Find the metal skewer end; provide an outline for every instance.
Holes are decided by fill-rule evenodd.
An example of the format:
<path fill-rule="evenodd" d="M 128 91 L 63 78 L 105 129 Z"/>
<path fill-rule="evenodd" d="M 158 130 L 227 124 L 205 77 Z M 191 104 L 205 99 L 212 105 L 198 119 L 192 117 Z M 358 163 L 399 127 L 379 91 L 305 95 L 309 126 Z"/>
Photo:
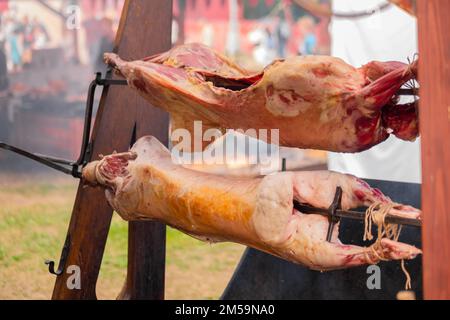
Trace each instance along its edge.
<path fill-rule="evenodd" d="M 335 225 L 337 223 L 340 221 L 340 217 L 336 215 L 336 211 L 341 208 L 342 190 L 341 186 L 337 186 L 335 194 L 334 199 L 332 203 L 328 209 L 329 215 L 329 222 L 327 234 L 326 238 L 327 242 L 331 242 L 332 232 Z"/>

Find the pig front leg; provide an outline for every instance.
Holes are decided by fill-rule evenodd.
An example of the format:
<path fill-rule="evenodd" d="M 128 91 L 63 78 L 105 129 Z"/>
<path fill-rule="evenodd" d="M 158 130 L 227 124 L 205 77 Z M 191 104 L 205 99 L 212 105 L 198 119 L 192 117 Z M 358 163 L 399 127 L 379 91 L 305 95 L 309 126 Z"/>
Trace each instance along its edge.
<path fill-rule="evenodd" d="M 293 200 L 321 208 L 328 208 L 333 200 L 336 187 L 339 186 L 343 189 L 342 202 L 343 209 L 349 209 L 361 206 L 369 206 L 375 203 L 387 203 L 392 201 L 377 189 L 370 188 L 368 184 L 354 176 L 341 174 L 333 172 L 325 171 L 321 172 L 312 172 L 282 173 L 266 177 L 261 185 L 259 205 L 253 219 L 256 231 L 262 241 L 275 249 L 278 255 L 290 261 L 302 264 L 316 270 L 332 270 L 367 264 L 377 263 L 380 259 L 395 260 L 415 258 L 422 251 L 413 246 L 386 238 L 382 239 L 377 246 L 362 247 L 342 244 L 339 238 L 339 223 L 334 226 L 331 242 L 326 241 L 326 237 L 329 223 L 327 217 L 314 214 L 305 214 L 295 209 L 292 204 Z M 414 208 L 404 205 L 395 205 L 389 214 L 416 219 L 420 218 L 421 212 Z"/>

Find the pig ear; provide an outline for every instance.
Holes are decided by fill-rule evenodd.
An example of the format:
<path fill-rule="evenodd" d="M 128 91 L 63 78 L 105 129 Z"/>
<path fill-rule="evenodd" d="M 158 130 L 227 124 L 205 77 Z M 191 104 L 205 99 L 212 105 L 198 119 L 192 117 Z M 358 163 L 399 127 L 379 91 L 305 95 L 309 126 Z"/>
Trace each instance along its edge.
<path fill-rule="evenodd" d="M 213 107 L 221 104 L 220 96 L 213 86 L 208 85 L 202 76 L 194 72 L 162 64 L 147 62 L 141 60 L 128 62 L 124 61 L 116 54 L 108 53 L 103 56 L 106 63 L 114 68 L 122 76 L 127 79 L 130 86 L 138 90 L 149 101 L 156 106 L 166 109 L 170 108 L 171 104 L 177 104 L 184 103 L 186 110 L 201 107 Z M 173 97 L 177 94 L 177 98 Z"/>
<path fill-rule="evenodd" d="M 209 84 L 207 80 L 197 73 L 188 71 L 189 70 L 164 65 L 145 62 L 147 63 L 137 63 L 135 69 L 127 78 L 130 85 L 150 96 L 156 97 L 164 104 L 170 108 L 170 105 L 178 105 L 183 102 L 185 110 L 191 109 L 208 107 L 207 108 L 218 106 L 224 103 L 221 92 L 215 87 Z"/>
<path fill-rule="evenodd" d="M 370 106 L 374 109 L 378 109 L 389 103 L 393 97 L 404 84 L 410 80 L 415 78 L 417 73 L 417 61 L 410 65 L 404 65 L 386 74 L 355 93 L 352 97 L 359 97 L 366 101 L 366 105 Z"/>
<path fill-rule="evenodd" d="M 195 69 L 200 71 L 211 72 L 224 76 L 237 77 L 243 77 L 248 75 L 248 72 L 235 63 L 227 57 L 202 44 L 195 43 L 194 43 L 177 46 L 166 52 L 158 54 L 142 59 L 143 61 L 174 66 L 174 67 Z"/>
<path fill-rule="evenodd" d="M 361 70 L 366 78 L 371 81 L 374 81 L 391 72 L 400 68 L 405 68 L 407 65 L 404 63 L 396 61 L 391 61 L 383 62 L 377 61 L 373 61 L 368 63 L 361 67 Z"/>

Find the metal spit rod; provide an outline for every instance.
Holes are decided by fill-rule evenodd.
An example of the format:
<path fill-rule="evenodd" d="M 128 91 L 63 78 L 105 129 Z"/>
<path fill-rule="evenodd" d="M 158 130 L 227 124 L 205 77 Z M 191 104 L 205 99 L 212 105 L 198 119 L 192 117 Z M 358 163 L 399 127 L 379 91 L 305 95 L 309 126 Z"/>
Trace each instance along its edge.
<path fill-rule="evenodd" d="M 409 218 L 399 217 L 391 215 L 387 215 L 385 219 L 386 222 L 392 224 L 406 225 L 416 227 L 422 227 L 422 221 L 420 220 Z M 319 214 L 328 217 L 330 216 L 328 209 L 317 208 L 294 201 L 294 208 L 299 211 L 303 213 L 310 214 Z M 348 218 L 358 220 L 365 220 L 365 212 L 358 211 L 346 210 L 337 209 L 334 215 L 340 218 Z"/>
<path fill-rule="evenodd" d="M 90 83 L 87 96 L 82 142 L 80 153 L 77 160 L 73 161 L 36 153 L 32 153 L 27 151 L 0 141 L 0 148 L 3 149 L 8 150 L 38 162 L 61 172 L 71 175 L 76 178 L 81 178 L 81 167 L 85 165 L 90 160 L 91 144 L 90 139 L 95 90 L 97 86 L 123 85 L 127 85 L 127 80 L 102 78 L 100 72 L 97 72 L 94 80 Z M 398 91 L 397 95 L 402 95 L 417 96 L 417 88 L 403 88 Z M 111 68 L 107 72 L 107 77 L 111 72 Z"/>
<path fill-rule="evenodd" d="M 84 119 L 84 124 L 81 149 L 78 159 L 75 161 L 44 155 L 37 153 L 32 153 L 14 146 L 1 142 L 0 143 L 0 148 L 11 151 L 18 154 L 66 174 L 71 175 L 76 178 L 81 178 L 81 167 L 83 166 L 89 161 L 91 149 L 90 139 L 95 92 L 97 86 L 123 85 L 127 85 L 127 80 L 121 80 L 101 78 L 101 72 L 97 72 L 94 80 L 90 83 L 87 96 L 86 107 Z"/>

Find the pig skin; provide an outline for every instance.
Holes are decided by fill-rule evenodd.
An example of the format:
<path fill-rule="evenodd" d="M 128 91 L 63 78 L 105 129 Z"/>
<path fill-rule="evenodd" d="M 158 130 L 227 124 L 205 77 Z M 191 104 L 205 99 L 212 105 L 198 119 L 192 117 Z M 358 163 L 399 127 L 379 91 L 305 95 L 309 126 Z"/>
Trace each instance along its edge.
<path fill-rule="evenodd" d="M 204 130 L 209 128 L 226 129 L 280 129 L 279 145 L 342 152 L 357 152 L 365 150 L 387 139 L 391 133 L 390 124 L 382 121 L 383 107 L 390 106 L 395 113 L 395 95 L 401 86 L 416 76 L 417 63 L 409 65 L 398 62 L 371 62 L 357 69 L 338 58 L 327 56 L 299 56 L 273 62 L 260 73 L 252 74 L 242 69 L 225 57 L 200 44 L 190 44 L 176 47 L 166 53 L 131 62 L 123 61 L 117 54 L 105 53 L 105 62 L 116 69 L 118 73 L 127 79 L 130 86 L 135 89 L 154 106 L 162 108 L 171 114 L 173 130 L 181 128 L 192 132 L 194 120 L 203 121 Z M 419 135 L 415 125 L 399 124 L 398 121 L 417 121 L 415 108 L 399 108 L 395 125 L 412 129 L 398 137 L 412 141 Z M 403 117 L 404 111 L 410 112 Z"/>
<path fill-rule="evenodd" d="M 368 206 L 377 201 L 391 201 L 378 190 L 370 188 L 367 183 L 353 176 L 326 171 L 306 172 L 281 172 L 262 177 L 244 178 L 220 176 L 192 170 L 173 163 L 170 152 L 155 138 L 149 136 L 139 139 L 129 152 L 113 154 L 88 164 L 83 171 L 83 179 L 90 184 L 105 188 L 108 201 L 124 220 L 154 220 L 161 221 L 194 237 L 211 242 L 230 241 L 246 245 L 316 270 L 330 270 L 379 262 L 377 256 L 372 253 L 371 248 L 343 244 L 338 240 L 339 224 L 334 227 L 331 243 L 325 240 L 328 226 L 328 218 L 319 215 L 302 213 L 293 208 L 293 200 L 326 209 L 332 201 L 336 186 L 341 186 L 343 190 L 342 205 L 344 210 L 364 205 Z M 387 259 L 411 259 L 422 252 L 418 248 L 403 243 L 383 238 L 381 250 Z M 420 211 L 409 206 L 397 205 L 390 214 L 412 218 L 420 218 Z"/>

